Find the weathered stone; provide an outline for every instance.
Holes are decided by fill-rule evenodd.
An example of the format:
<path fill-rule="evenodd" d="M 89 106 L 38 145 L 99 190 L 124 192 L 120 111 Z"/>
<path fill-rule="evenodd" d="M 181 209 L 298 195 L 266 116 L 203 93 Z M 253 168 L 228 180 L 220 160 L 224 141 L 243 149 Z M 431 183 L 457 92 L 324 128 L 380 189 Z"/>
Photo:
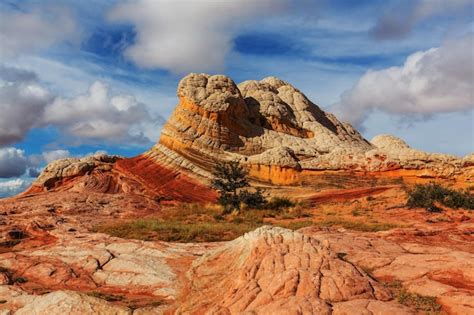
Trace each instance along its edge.
<path fill-rule="evenodd" d="M 464 176 L 471 180 L 474 176 L 472 159 L 468 157 L 461 159 L 452 155 L 426 153 L 409 147 L 403 140 L 390 135 L 375 136 L 370 143 L 349 124 L 338 121 L 334 115 L 325 112 L 312 102 L 302 93 L 288 83 L 273 77 L 266 78 L 260 81 L 250 80 L 237 85 L 229 78 L 221 75 L 191 74 L 182 79 L 178 87 L 179 104 L 163 129 L 159 144 L 152 148 L 146 155 L 158 163 L 167 164 L 178 169 L 185 165 L 189 172 L 198 176 L 209 177 L 209 172 L 215 160 L 239 160 L 248 165 L 253 178 L 279 184 L 303 182 L 301 172 L 306 171 L 304 176 L 311 176 L 310 170 L 317 176 L 317 171 L 328 170 L 371 172 L 407 172 L 419 178 L 453 178 L 457 176 Z M 285 152 L 292 152 L 290 157 Z"/>
<path fill-rule="evenodd" d="M 48 314 L 53 315 L 76 314 L 106 314 L 127 315 L 132 313 L 128 308 L 111 304 L 103 300 L 72 291 L 57 291 L 41 296 L 33 297 L 31 301 L 14 313 L 19 315 Z"/>

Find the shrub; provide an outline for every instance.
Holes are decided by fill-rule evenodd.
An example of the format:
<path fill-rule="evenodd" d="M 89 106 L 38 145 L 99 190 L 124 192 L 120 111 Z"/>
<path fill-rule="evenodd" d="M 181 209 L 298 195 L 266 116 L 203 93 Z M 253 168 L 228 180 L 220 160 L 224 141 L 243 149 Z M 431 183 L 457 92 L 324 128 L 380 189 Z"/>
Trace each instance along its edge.
<path fill-rule="evenodd" d="M 360 210 L 356 209 L 352 210 L 351 214 L 354 216 L 360 216 L 361 215 Z"/>
<path fill-rule="evenodd" d="M 250 186 L 247 177 L 249 172 L 237 161 L 231 161 L 229 162 L 218 162 L 212 172 L 214 177 L 211 182 L 211 186 L 218 191 L 219 195 L 218 201 L 224 208 L 224 213 L 230 213 L 233 209 L 240 210 L 241 200 L 238 191 L 239 189 Z"/>
<path fill-rule="evenodd" d="M 281 197 L 274 197 L 266 204 L 265 208 L 267 209 L 274 210 L 280 210 L 292 207 L 296 205 L 294 202 L 287 198 Z"/>
<path fill-rule="evenodd" d="M 416 185 L 414 189 L 409 192 L 409 196 L 407 202 L 407 206 L 412 207 L 422 207 L 431 212 L 439 212 L 442 210 L 434 204 L 438 202 L 445 206 L 456 209 L 459 208 L 474 209 L 474 196 L 468 191 L 460 191 L 447 188 L 435 183 L 430 183 L 423 185 Z"/>
<path fill-rule="evenodd" d="M 240 201 L 246 205 L 247 207 L 252 208 L 259 209 L 263 207 L 267 204 L 267 202 L 263 194 L 263 190 L 259 188 L 257 188 L 255 192 L 251 192 L 247 190 L 242 190 L 239 194 Z"/>
<path fill-rule="evenodd" d="M 272 210 L 276 212 L 280 212 L 284 209 L 290 208 L 296 206 L 296 203 L 287 198 L 281 197 L 275 197 L 268 201 L 265 196 L 263 189 L 257 188 L 253 191 L 247 189 L 250 185 L 247 178 L 248 172 L 244 167 L 240 165 L 238 161 L 233 161 L 229 162 L 218 162 L 213 171 L 214 178 L 211 182 L 211 187 L 217 190 L 219 194 L 218 203 L 223 206 L 224 210 L 223 214 L 228 214 L 235 210 L 239 211 L 242 204 L 251 209 L 261 209 Z"/>
<path fill-rule="evenodd" d="M 432 314 L 438 314 L 441 310 L 441 305 L 436 302 L 436 297 L 430 296 L 425 296 L 410 292 L 407 291 L 402 285 L 400 281 L 392 281 L 394 282 L 385 283 L 385 285 L 392 293 L 395 298 L 400 304 L 413 308 L 417 311 L 421 313 Z"/>
<path fill-rule="evenodd" d="M 214 178 L 211 183 L 212 188 L 216 189 L 219 194 L 218 202 L 224 207 L 224 214 L 228 214 L 234 210 L 240 210 L 241 204 L 245 204 L 249 208 L 259 209 L 263 207 L 267 202 L 263 194 L 263 190 L 258 188 L 254 192 L 244 189 L 250 186 L 247 177 L 249 172 L 244 167 L 240 165 L 238 161 L 231 161 L 229 162 L 218 162 L 213 170 Z"/>

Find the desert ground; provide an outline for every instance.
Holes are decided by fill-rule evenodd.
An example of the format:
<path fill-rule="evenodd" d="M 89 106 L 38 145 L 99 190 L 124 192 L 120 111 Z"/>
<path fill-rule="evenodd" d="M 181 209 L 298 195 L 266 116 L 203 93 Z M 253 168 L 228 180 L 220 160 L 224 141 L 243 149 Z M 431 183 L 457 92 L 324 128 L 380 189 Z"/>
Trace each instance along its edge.
<path fill-rule="evenodd" d="M 0 308 L 23 314 L 40 314 L 50 310 L 54 313 L 92 310 L 96 312 L 124 314 L 199 313 L 206 311 L 239 313 L 253 309 L 263 313 L 306 313 L 361 314 L 368 311 L 383 314 L 428 313 L 471 314 L 474 309 L 474 213 L 468 210 L 444 208 L 442 213 L 431 213 L 421 208 L 416 209 L 406 207 L 407 189 L 403 183 L 355 188 L 326 189 L 311 193 L 308 187 L 296 206 L 281 210 L 248 210 L 225 218 L 219 216 L 220 208 L 214 204 L 177 202 L 164 205 L 149 200 L 143 201 L 130 196 L 94 194 L 87 195 L 77 192 L 40 193 L 1 201 L 1 233 L 5 236 L 0 248 L 2 279 Z M 273 194 L 288 194 L 295 191 L 295 187 L 279 187 Z"/>

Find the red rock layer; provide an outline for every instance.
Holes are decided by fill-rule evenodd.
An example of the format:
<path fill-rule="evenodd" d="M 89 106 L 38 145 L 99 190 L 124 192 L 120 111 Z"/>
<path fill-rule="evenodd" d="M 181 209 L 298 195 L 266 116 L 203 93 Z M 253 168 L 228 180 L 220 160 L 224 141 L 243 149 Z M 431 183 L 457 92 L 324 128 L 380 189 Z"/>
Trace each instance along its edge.
<path fill-rule="evenodd" d="M 120 160 L 115 164 L 115 168 L 124 175 L 132 178 L 142 184 L 148 192 L 151 192 L 159 198 L 166 200 L 171 200 L 183 202 L 211 202 L 216 200 L 216 193 L 211 189 L 203 184 L 185 175 L 178 170 L 174 170 L 164 167 L 153 161 L 142 156 L 138 156 L 133 158 Z"/>

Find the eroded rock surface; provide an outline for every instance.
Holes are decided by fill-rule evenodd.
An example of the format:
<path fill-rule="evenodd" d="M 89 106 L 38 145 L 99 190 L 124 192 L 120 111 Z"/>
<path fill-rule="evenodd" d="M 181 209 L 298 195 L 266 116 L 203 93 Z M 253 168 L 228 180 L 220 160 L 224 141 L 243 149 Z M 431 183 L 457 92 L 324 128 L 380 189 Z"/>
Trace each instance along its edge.
<path fill-rule="evenodd" d="M 296 314 L 300 313 L 343 314 L 349 306 L 363 313 L 370 309 L 391 310 L 398 314 L 410 314 L 412 310 L 393 301 L 389 290 L 355 264 L 338 255 L 327 241 L 286 229 L 264 226 L 231 242 L 207 244 L 178 244 L 120 240 L 100 234 L 74 234 L 48 233 L 55 241 L 36 248 L 0 254 L 0 267 L 13 279 L 24 278 L 24 282 L 14 284 L 10 281 L 0 286 L 0 299 L 5 301 L 0 307 L 21 314 L 40 314 L 48 308 L 54 314 L 79 312 L 85 314 L 104 313 L 131 314 L 130 305 L 134 305 L 134 315 L 151 309 L 157 312 L 167 311 L 180 313 L 239 314 L 250 312 L 261 314 Z M 106 302 L 107 296 L 124 298 L 111 300 L 115 303 Z"/>
<path fill-rule="evenodd" d="M 229 242 L 217 243 L 189 243 L 185 244 L 126 240 L 89 232 L 80 226 L 87 222 L 73 221 L 70 215 L 65 222 L 48 228 L 37 225 L 17 226 L 26 236 L 8 251 L 0 252 L 0 301 L 0 309 L 23 314 L 42 314 L 46 308 L 53 314 L 79 312 L 85 314 L 107 313 L 142 314 L 183 313 L 204 314 L 364 314 L 370 313 L 413 314 L 414 310 L 398 303 L 386 284 L 398 283 L 410 292 L 426 296 L 433 296 L 448 314 L 469 314 L 473 312 L 472 298 L 474 294 L 474 265 L 473 226 L 469 220 L 458 223 L 441 223 L 431 229 L 425 226 L 429 223 L 412 228 L 394 229 L 386 232 L 368 233 L 322 228 L 306 228 L 297 232 L 281 228 L 265 226 Z"/>
<path fill-rule="evenodd" d="M 280 228 L 262 227 L 210 252 L 194 262 L 187 274 L 190 280 L 190 291 L 178 310 L 182 312 L 210 310 L 211 313 L 225 313 L 240 314 L 245 312 L 267 314 L 297 314 L 301 312 L 311 314 L 331 314 L 331 304 L 339 302 L 360 299 L 387 301 L 391 299 L 390 292 L 353 265 L 341 259 L 322 242 L 299 233 Z"/>
<path fill-rule="evenodd" d="M 402 140 L 390 135 L 377 136 L 369 142 L 349 124 L 341 122 L 333 115 L 323 111 L 300 91 L 288 83 L 271 76 L 260 81 L 250 80 L 237 85 L 229 78 L 222 75 L 190 74 L 180 81 L 177 92 L 180 101 L 173 114 L 163 129 L 159 143 L 145 155 L 155 161 L 180 167 L 200 176 L 208 177 L 210 168 L 216 160 L 239 160 L 249 165 L 253 178 L 278 184 L 301 183 L 310 175 L 316 175 L 321 171 L 384 172 L 389 176 L 409 175 L 415 178 L 450 178 L 459 177 L 472 182 L 473 174 L 471 159 L 467 157 L 463 159 L 451 155 L 426 153 L 411 148 Z"/>
<path fill-rule="evenodd" d="M 443 310 L 451 314 L 474 314 L 474 252 L 472 231 L 474 227 L 473 223 L 467 223 L 457 227 L 459 231 L 453 230 L 427 230 L 423 233 L 418 229 L 395 230 L 377 233 L 377 239 L 372 235 L 362 235 L 344 230 L 332 231 L 315 228 L 307 228 L 301 231 L 303 234 L 310 235 L 317 240 L 325 240 L 333 251 L 344 254 L 344 259 L 370 273 L 372 277 L 387 283 L 398 283 L 410 292 L 424 296 L 436 297 L 438 302 L 443 306 Z M 434 238 L 438 240 L 433 242 L 430 238 Z"/>
<path fill-rule="evenodd" d="M 194 201 L 202 202 L 215 200 L 216 194 L 208 187 L 197 180 L 183 173 L 179 170 L 160 164 L 141 156 L 126 159 L 116 156 L 102 154 L 81 158 L 70 158 L 54 161 L 45 168 L 29 189 L 21 195 L 26 196 L 46 192 L 70 192 L 85 193 L 86 195 L 103 194 L 106 200 L 108 194 L 121 194 L 122 198 L 131 199 L 138 197 L 149 204 L 149 200 L 159 202 L 164 200 L 183 201 L 187 202 Z M 53 199 L 53 194 L 48 196 Z"/>

